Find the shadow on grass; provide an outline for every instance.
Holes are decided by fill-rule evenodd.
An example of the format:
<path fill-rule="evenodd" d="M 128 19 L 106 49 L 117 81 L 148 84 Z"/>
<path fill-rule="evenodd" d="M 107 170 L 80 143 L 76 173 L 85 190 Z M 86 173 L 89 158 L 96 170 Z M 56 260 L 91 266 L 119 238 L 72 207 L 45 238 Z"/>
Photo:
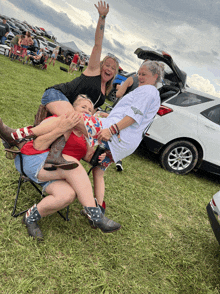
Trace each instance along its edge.
<path fill-rule="evenodd" d="M 138 156 L 145 158 L 158 165 L 159 164 L 160 166 L 160 162 L 159 158 L 160 158 L 159 154 L 156 154 L 148 150 L 146 146 L 142 141 L 140 145 L 138 148 L 135 152 Z M 220 184 L 220 175 L 210 173 L 206 171 L 199 169 L 197 170 L 191 171 L 190 173 L 194 175 L 198 178 L 204 179 L 212 182 L 216 184 Z"/>

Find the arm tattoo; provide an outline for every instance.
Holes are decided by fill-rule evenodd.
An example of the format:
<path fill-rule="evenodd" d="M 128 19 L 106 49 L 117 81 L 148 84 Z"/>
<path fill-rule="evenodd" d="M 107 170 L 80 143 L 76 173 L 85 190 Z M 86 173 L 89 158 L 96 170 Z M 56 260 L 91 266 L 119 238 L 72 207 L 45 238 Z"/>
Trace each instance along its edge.
<path fill-rule="evenodd" d="M 100 25 L 100 30 L 104 30 L 104 25 Z"/>

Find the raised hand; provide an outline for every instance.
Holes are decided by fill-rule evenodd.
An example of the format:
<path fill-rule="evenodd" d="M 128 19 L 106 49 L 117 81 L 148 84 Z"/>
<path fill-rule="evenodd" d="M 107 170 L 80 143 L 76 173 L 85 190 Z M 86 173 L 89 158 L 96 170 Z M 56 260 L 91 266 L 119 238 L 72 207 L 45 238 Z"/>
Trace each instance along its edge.
<path fill-rule="evenodd" d="M 109 4 L 106 4 L 105 0 L 103 3 L 103 1 L 99 1 L 98 3 L 98 7 L 96 4 L 94 4 L 98 11 L 99 15 L 106 16 L 108 14 L 109 10 Z"/>

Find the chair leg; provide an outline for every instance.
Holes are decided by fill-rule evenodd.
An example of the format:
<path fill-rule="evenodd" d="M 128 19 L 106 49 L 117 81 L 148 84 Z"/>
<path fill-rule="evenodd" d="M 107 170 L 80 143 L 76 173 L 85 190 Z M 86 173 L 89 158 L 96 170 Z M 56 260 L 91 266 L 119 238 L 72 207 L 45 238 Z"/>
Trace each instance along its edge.
<path fill-rule="evenodd" d="M 20 190 L 21 186 L 24 181 L 22 177 L 22 175 L 20 175 L 18 185 L 17 194 L 15 199 L 14 206 L 11 216 L 16 217 L 25 213 L 28 209 L 25 210 L 16 214 L 15 215 L 17 205 L 18 197 Z"/>
<path fill-rule="evenodd" d="M 20 192 L 21 186 L 25 181 L 22 175 L 20 175 L 19 179 L 17 192 L 14 204 L 13 212 L 12 210 L 11 216 L 15 217 L 15 218 L 25 213 L 28 209 L 25 210 L 15 214 L 17 206 L 18 196 Z M 57 211 L 57 212 L 65 221 L 69 221 L 69 206 L 67 206 L 66 215 L 65 217 L 60 211 Z M 34 182 L 33 183 L 30 179 L 26 180 L 29 181 L 34 188 L 40 193 L 42 197 L 45 197 L 47 195 L 44 195 Z"/>

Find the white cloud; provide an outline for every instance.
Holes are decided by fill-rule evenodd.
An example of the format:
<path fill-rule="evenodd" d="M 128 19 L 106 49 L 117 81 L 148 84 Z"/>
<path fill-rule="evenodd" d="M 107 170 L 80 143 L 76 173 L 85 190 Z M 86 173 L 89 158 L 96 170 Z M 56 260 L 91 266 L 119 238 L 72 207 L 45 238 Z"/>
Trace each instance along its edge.
<path fill-rule="evenodd" d="M 197 74 L 193 74 L 192 76 L 187 78 L 187 84 L 191 87 L 196 89 L 200 91 L 220 98 L 220 92 L 216 90 L 213 84 L 211 84 L 209 80 L 202 77 Z"/>

